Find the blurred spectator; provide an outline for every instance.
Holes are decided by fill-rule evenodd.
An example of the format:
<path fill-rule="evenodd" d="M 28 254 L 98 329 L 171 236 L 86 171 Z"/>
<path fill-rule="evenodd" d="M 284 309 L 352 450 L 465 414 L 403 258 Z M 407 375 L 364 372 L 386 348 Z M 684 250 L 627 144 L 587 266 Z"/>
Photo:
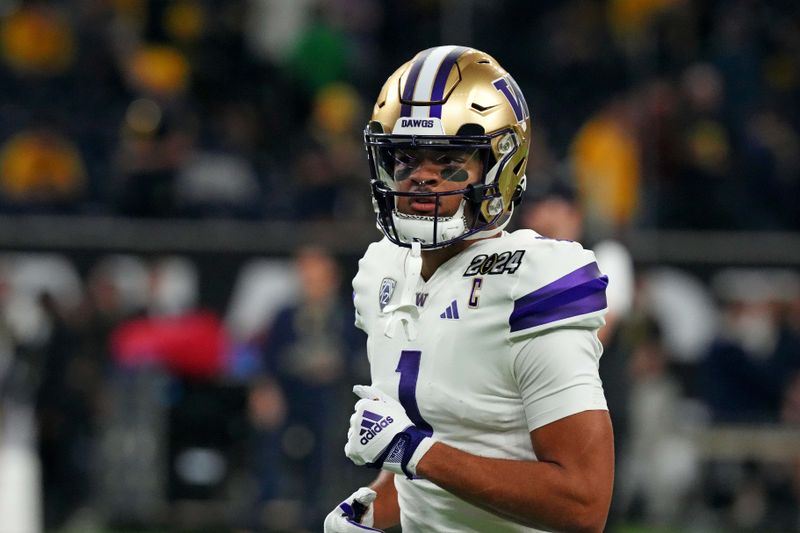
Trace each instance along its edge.
<path fill-rule="evenodd" d="M 530 31 L 523 35 L 524 49 L 530 50 L 533 55 L 530 59 L 505 48 L 506 38 L 497 38 L 490 51 L 497 50 L 497 56 L 509 57 L 508 61 L 519 61 L 520 84 L 524 93 L 531 96 L 529 103 L 534 121 L 534 130 L 542 126 L 547 127 L 556 157 L 566 157 L 571 142 L 580 126 L 615 94 L 627 85 L 625 60 L 611 38 L 603 3 L 581 0 L 529 4 L 525 6 L 515 3 L 513 8 L 506 10 L 500 26 L 525 27 L 525 18 L 530 16 Z"/>
<path fill-rule="evenodd" d="M 99 296 L 109 298 L 105 303 L 118 313 L 127 307 L 129 315 L 119 314 L 118 326 L 109 332 L 108 343 L 117 366 L 132 368 L 152 366 L 169 371 L 174 375 L 208 379 L 220 377 L 226 367 L 229 345 L 227 331 L 215 312 L 197 309 L 197 274 L 192 264 L 178 257 L 160 258 L 148 264 L 131 257 L 118 256 L 108 258 L 97 267 L 93 284 Z"/>
<path fill-rule="evenodd" d="M 74 34 L 66 19 L 55 6 L 37 2 L 21 6 L 2 22 L 2 48 L 4 61 L 20 74 L 42 76 L 46 77 L 61 74 L 70 67 L 75 59 L 76 46 Z"/>
<path fill-rule="evenodd" d="M 787 117 L 780 115 L 775 109 L 767 107 L 753 113 L 745 123 L 743 135 L 742 159 L 744 184 L 748 206 L 747 224 L 754 229 L 800 229 L 800 216 L 798 210 L 788 205 L 800 197 L 800 136 Z"/>
<path fill-rule="evenodd" d="M 654 78 L 644 83 L 641 88 L 642 104 L 642 124 L 647 126 L 642 132 L 643 144 L 642 161 L 646 172 L 642 190 L 642 208 L 639 219 L 643 227 L 664 226 L 674 223 L 672 210 L 675 201 L 681 201 L 680 197 L 674 199 L 680 176 L 679 168 L 683 159 L 683 142 L 681 126 L 681 103 L 678 87 L 671 80 L 664 78 Z"/>
<path fill-rule="evenodd" d="M 727 121 L 741 121 L 759 102 L 759 95 L 763 90 L 763 71 L 761 63 L 765 50 L 756 36 L 763 30 L 760 26 L 758 18 L 764 11 L 764 7 L 758 4 L 740 0 L 725 2 L 714 6 L 714 22 L 709 41 L 710 54 L 724 84 L 727 95 L 722 110 Z M 778 14 L 773 10 L 773 16 Z"/>
<path fill-rule="evenodd" d="M 295 213 L 306 219 L 352 219 L 366 214 L 368 203 L 358 199 L 367 197 L 357 193 L 360 187 L 368 182 L 362 177 L 363 153 L 360 137 L 354 134 L 363 117 L 363 104 L 358 94 L 351 86 L 341 83 L 334 83 L 319 89 L 314 98 L 311 116 L 304 134 L 298 138 L 294 152 L 295 157 L 292 175 L 295 191 Z"/>
<path fill-rule="evenodd" d="M 723 323 L 717 339 L 698 371 L 701 396 L 707 403 L 715 422 L 754 429 L 754 442 L 780 435 L 782 430 L 792 430 L 796 419 L 797 377 L 800 373 L 800 340 L 787 321 L 786 309 L 800 294 L 800 277 L 793 271 L 731 269 L 718 273 L 714 279 L 714 287 L 723 305 Z M 725 457 L 711 457 L 704 472 L 703 500 L 715 512 L 726 529 L 795 531 L 797 527 L 798 478 L 797 459 L 791 455 L 779 462 L 771 462 L 757 452 L 736 461 Z"/>
<path fill-rule="evenodd" d="M 322 502 L 327 494 L 325 487 L 329 479 L 337 479 L 344 463 L 338 451 L 342 435 L 337 435 L 331 423 L 345 415 L 350 404 L 348 385 L 353 378 L 344 378 L 353 367 L 355 355 L 361 353 L 360 340 L 353 325 L 352 310 L 348 301 L 342 299 L 339 269 L 334 258 L 320 248 L 303 248 L 296 253 L 296 267 L 302 291 L 300 300 L 277 314 L 269 330 L 264 346 L 264 359 L 267 373 L 265 378 L 256 383 L 251 394 L 250 409 L 259 430 L 258 449 L 262 460 L 258 467 L 262 502 L 281 497 L 303 501 L 303 526 L 318 529 L 327 508 Z M 274 462 L 280 457 L 288 471 L 282 470 L 281 463 Z"/>
<path fill-rule="evenodd" d="M 199 283 L 198 274 L 195 264 L 187 258 L 176 256 L 166 256 L 152 262 L 149 274 L 149 307 L 148 311 L 151 316 L 179 316 L 197 308 L 199 301 Z"/>
<path fill-rule="evenodd" d="M 44 293 L 39 302 L 50 325 L 50 333 L 45 344 L 41 348 L 41 380 L 37 399 L 38 439 L 43 475 L 42 481 L 45 494 L 44 516 L 46 528 L 58 527 L 68 521 L 77 510 L 89 503 L 92 495 L 92 463 L 96 416 L 95 405 L 102 377 L 96 355 L 81 352 L 80 329 L 69 320 L 65 312 L 50 295 Z"/>
<path fill-rule="evenodd" d="M 60 209 L 72 207 L 81 199 L 86 185 L 86 173 L 81 155 L 75 144 L 51 128 L 41 127 L 19 133 L 7 141 L 0 152 L 0 200 L 5 206 L 13 208 L 46 209 Z"/>
<path fill-rule="evenodd" d="M 611 0 L 608 4 L 608 14 L 612 31 L 623 47 L 629 47 L 634 52 L 647 43 L 646 35 L 651 31 L 656 18 L 668 10 L 683 3 L 683 0 Z"/>
<path fill-rule="evenodd" d="M 533 175 L 527 191 L 525 200 L 520 207 L 522 218 L 521 226 L 532 229 L 542 235 L 551 239 L 579 241 L 584 235 L 584 216 L 577 200 L 577 194 L 567 178 L 542 173 L 538 175 Z"/>
<path fill-rule="evenodd" d="M 788 380 L 784 390 L 783 399 L 781 407 L 781 420 L 786 423 L 793 426 L 800 426 L 800 373 L 795 373 Z"/>
<path fill-rule="evenodd" d="M 316 9 L 314 20 L 299 33 L 292 52 L 288 58 L 287 67 L 292 74 L 297 80 L 300 87 L 304 89 L 311 95 L 326 85 L 338 81 L 344 81 L 347 77 L 347 57 L 349 53 L 344 32 L 331 21 L 331 11 L 323 4 Z"/>
<path fill-rule="evenodd" d="M 297 40 L 299 35 L 307 25 L 313 6 L 317 5 L 319 0 L 298 0 L 291 2 L 287 2 L 279 0 L 248 0 L 248 10 L 246 18 L 246 32 L 248 43 L 254 54 L 267 60 L 277 63 L 282 63 L 286 59 Z"/>
<path fill-rule="evenodd" d="M 148 284 L 149 272 L 145 261 L 135 256 L 118 254 L 105 256 L 93 265 L 88 275 L 88 296 L 91 309 L 102 316 L 108 317 L 111 322 L 118 322 L 128 317 L 145 314 L 148 303 Z"/>
<path fill-rule="evenodd" d="M 211 215 L 241 217 L 256 217 L 260 215 L 261 207 L 261 192 L 257 179 L 249 162 L 238 156 L 221 153 L 195 151 L 181 168 L 176 177 L 174 187 L 176 209 L 181 214 L 206 216 Z"/>
<path fill-rule="evenodd" d="M 41 480 L 44 499 L 40 519 L 47 528 L 67 527 L 82 508 L 93 503 L 93 478 L 96 411 L 104 375 L 104 352 L 86 344 L 84 316 L 82 312 L 83 285 L 71 261 L 57 254 L 4 254 L 2 258 L 2 297 L 0 301 L 1 320 L 7 334 L 6 347 L 11 350 L 11 361 L 0 388 L 0 404 L 10 409 L 1 408 L 15 434 L 0 435 L 1 447 L 12 446 L 21 454 L 28 448 L 37 449 L 41 464 Z M 38 469 L 38 465 L 23 455 L 19 455 L 19 468 Z M 25 422 L 27 410 L 35 411 L 35 430 Z M 15 470 L 21 484 L 25 479 L 25 471 Z M 21 488 L 28 499 L 30 487 L 26 485 Z M 19 499 L 18 503 L 25 506 L 36 504 Z"/>
<path fill-rule="evenodd" d="M 668 367 L 669 361 L 656 323 L 641 317 L 627 332 L 634 337 L 627 339 L 633 347 L 628 369 L 631 385 L 628 407 L 629 421 L 629 438 L 619 465 L 620 487 L 617 504 L 628 518 L 641 519 L 652 525 L 680 524 L 685 516 L 690 492 L 697 480 L 697 452 L 681 425 L 687 423 L 680 384 L 671 374 Z"/>
<path fill-rule="evenodd" d="M 173 47 L 161 45 L 149 45 L 142 47 L 132 54 L 127 65 L 130 85 L 138 92 L 161 99 L 169 99 L 180 95 L 188 86 L 190 78 L 190 66 L 187 60 L 179 50 Z"/>
<path fill-rule="evenodd" d="M 164 217 L 175 215 L 178 209 L 175 186 L 176 175 L 190 157 L 195 143 L 195 130 L 187 119 L 164 111 L 154 100 L 140 99 L 131 103 L 126 114 L 117 160 L 118 183 L 117 202 L 121 214 L 145 217 L 151 216 Z"/>
<path fill-rule="evenodd" d="M 227 335 L 221 322 L 214 313 L 206 311 L 189 311 L 180 316 L 135 318 L 124 322 L 112 332 L 110 340 L 111 348 L 116 364 L 129 368 L 141 368 L 154 367 L 164 369 L 176 376 L 198 379 L 214 379 L 222 376 L 229 347 Z"/>
<path fill-rule="evenodd" d="M 639 305 L 645 313 L 658 323 L 661 333 L 661 339 L 673 363 L 692 367 L 705 356 L 716 334 L 718 327 L 718 308 L 706 284 L 691 273 L 684 270 L 670 267 L 655 267 L 642 274 L 637 297 Z"/>
<path fill-rule="evenodd" d="M 170 2 L 164 9 L 162 16 L 162 23 L 165 33 L 171 37 L 175 42 L 185 45 L 190 45 L 198 41 L 207 29 L 209 15 L 203 2 L 196 0 L 180 0 L 175 2 Z"/>
<path fill-rule="evenodd" d="M 257 258 L 249 261 L 242 265 L 231 292 L 226 321 L 228 328 L 237 340 L 244 342 L 250 342 L 267 331 L 276 314 L 298 298 L 300 290 L 294 263 L 290 258 L 272 259 Z"/>
<path fill-rule="evenodd" d="M 800 367 L 800 339 L 787 326 L 782 316 L 785 305 L 797 297 L 800 286 L 800 279 L 792 272 L 751 271 L 740 269 L 733 269 L 718 273 L 713 283 L 723 306 L 723 319 L 719 333 L 700 369 L 700 390 L 715 420 L 729 422 L 778 422 L 783 392 L 789 379 Z"/>
<path fill-rule="evenodd" d="M 723 116 L 725 96 L 725 87 L 719 71 L 711 64 L 693 64 L 685 70 L 682 77 L 682 109 L 680 117 L 681 145 L 681 161 L 678 168 L 676 188 L 668 198 L 668 209 L 673 210 L 664 223 L 672 227 L 707 229 L 712 228 L 741 228 L 746 222 L 742 215 L 746 202 L 734 158 L 735 149 L 733 136 Z M 705 198 L 703 202 L 693 201 L 697 198 Z"/>
<path fill-rule="evenodd" d="M 638 113 L 635 99 L 616 96 L 603 109 L 587 121 L 577 134 L 572 144 L 572 157 L 580 201 L 592 228 L 599 227 L 601 234 L 613 234 L 633 220 L 638 208 L 642 175 L 641 160 L 641 148 L 638 136 Z"/>

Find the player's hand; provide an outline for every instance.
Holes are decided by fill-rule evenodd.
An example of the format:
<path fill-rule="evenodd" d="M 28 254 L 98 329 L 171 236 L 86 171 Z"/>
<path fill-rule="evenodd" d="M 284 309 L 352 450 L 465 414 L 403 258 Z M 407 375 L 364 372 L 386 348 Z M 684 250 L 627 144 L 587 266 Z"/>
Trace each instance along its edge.
<path fill-rule="evenodd" d="M 355 405 L 355 413 L 351 416 L 345 453 L 356 465 L 386 470 L 412 478 L 416 476 L 416 466 L 435 441 L 414 425 L 400 403 L 382 393 L 376 387 L 358 385 L 353 388 L 353 392 L 361 398 Z"/>
<path fill-rule="evenodd" d="M 324 522 L 324 533 L 362 533 L 366 531 L 383 532 L 379 529 L 373 528 L 373 516 L 374 512 L 373 503 L 376 498 L 376 492 L 367 487 L 361 487 L 329 513 Z"/>

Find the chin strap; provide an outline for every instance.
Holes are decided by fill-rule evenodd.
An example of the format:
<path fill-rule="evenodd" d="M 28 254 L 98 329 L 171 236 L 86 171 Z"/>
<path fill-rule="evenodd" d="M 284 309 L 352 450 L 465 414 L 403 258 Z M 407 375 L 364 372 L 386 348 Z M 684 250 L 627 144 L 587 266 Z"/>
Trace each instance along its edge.
<path fill-rule="evenodd" d="M 419 311 L 416 304 L 415 293 L 421 274 L 422 263 L 421 252 L 421 246 L 419 242 L 413 242 L 405 261 L 403 287 L 399 304 L 386 306 L 382 312 L 390 315 L 384 332 L 387 337 L 394 338 L 397 334 L 398 327 L 402 324 L 407 340 L 412 341 L 416 339 L 417 333 L 415 324 L 419 317 Z"/>

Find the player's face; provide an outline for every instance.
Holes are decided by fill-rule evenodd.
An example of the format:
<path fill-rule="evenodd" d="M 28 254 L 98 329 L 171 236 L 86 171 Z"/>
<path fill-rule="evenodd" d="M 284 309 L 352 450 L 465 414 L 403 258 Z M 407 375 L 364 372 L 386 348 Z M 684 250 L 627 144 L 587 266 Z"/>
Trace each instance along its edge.
<path fill-rule="evenodd" d="M 398 149 L 395 154 L 394 179 L 399 192 L 444 192 L 464 189 L 468 184 L 478 182 L 484 169 L 476 150 L 465 151 L 452 149 L 440 150 L 423 150 L 419 149 L 405 150 Z M 441 197 L 401 197 L 397 197 L 397 210 L 402 213 L 424 216 L 435 216 L 438 202 L 438 216 L 451 216 L 455 214 L 463 197 L 459 194 Z"/>

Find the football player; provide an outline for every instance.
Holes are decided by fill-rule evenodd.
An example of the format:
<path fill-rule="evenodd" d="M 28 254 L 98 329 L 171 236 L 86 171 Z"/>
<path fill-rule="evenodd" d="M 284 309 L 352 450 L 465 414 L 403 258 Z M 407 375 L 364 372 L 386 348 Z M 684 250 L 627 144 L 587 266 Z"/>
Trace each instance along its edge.
<path fill-rule="evenodd" d="M 490 56 L 478 50 L 456 46 L 441 46 L 422 51 L 392 74 L 381 91 L 365 133 L 377 223 L 386 238 L 368 247 L 353 283 L 357 325 L 366 332 L 372 384 L 353 388 L 358 397 L 351 420 L 344 453 L 356 464 L 382 470 L 372 485 L 358 489 L 325 518 L 326 533 L 375 531 L 400 523 L 404 532 L 442 532 L 603 531 L 610 503 L 613 474 L 612 430 L 597 366 L 602 350 L 596 331 L 604 323 L 606 277 L 598 270 L 593 253 L 574 242 L 547 239 L 530 230 L 504 231 L 524 190 L 531 126 L 528 108 L 515 80 Z"/>

